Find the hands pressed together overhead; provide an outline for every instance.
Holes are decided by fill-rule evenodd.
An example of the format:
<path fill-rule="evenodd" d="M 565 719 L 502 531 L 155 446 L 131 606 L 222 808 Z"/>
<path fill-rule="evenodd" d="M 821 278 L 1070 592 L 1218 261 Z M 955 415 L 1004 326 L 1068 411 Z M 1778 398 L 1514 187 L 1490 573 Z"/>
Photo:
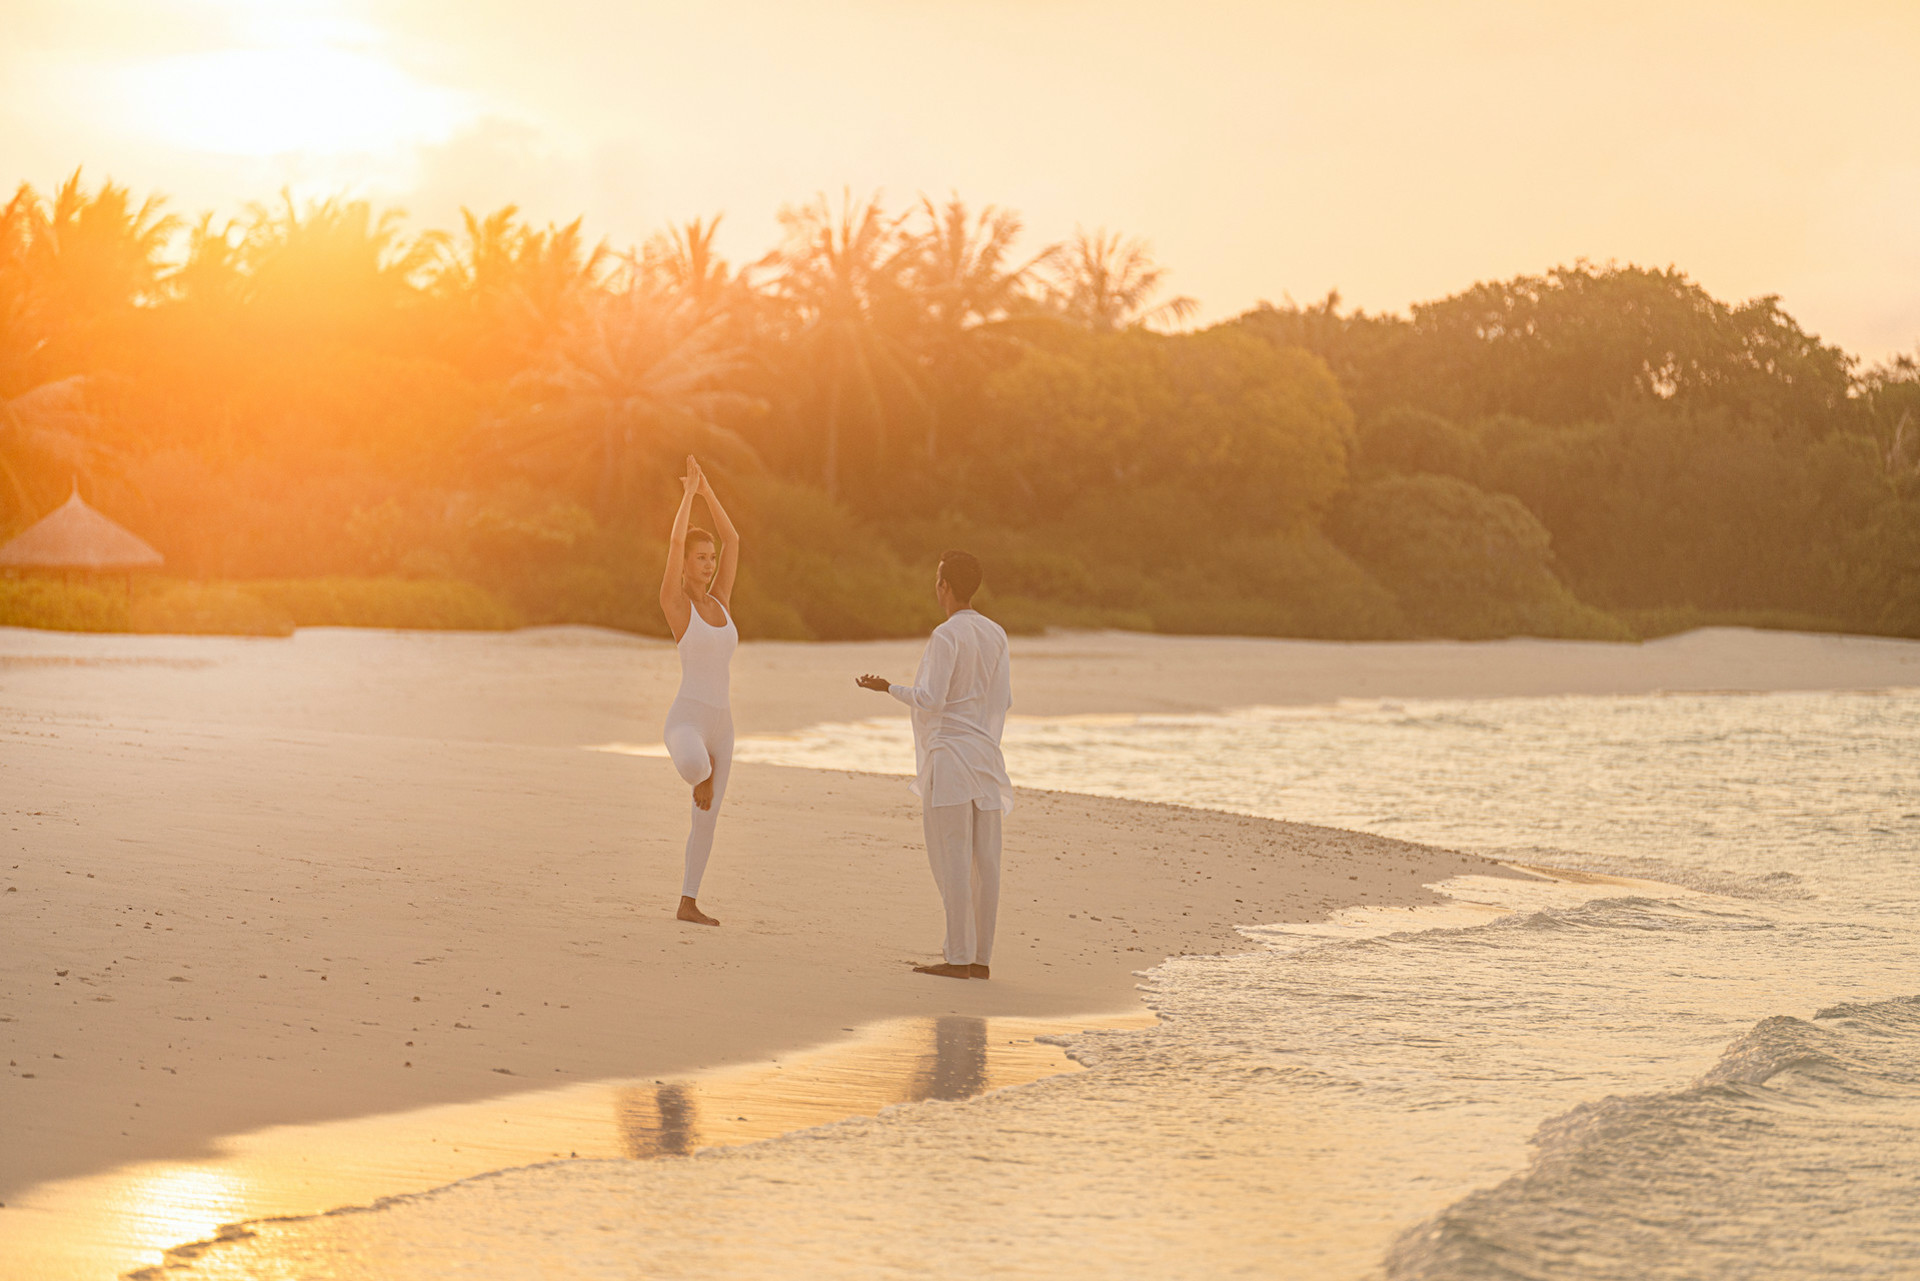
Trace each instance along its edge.
<path fill-rule="evenodd" d="M 687 469 L 683 481 L 683 492 L 704 496 L 710 493 L 709 483 L 695 457 L 690 454 L 687 458 Z"/>

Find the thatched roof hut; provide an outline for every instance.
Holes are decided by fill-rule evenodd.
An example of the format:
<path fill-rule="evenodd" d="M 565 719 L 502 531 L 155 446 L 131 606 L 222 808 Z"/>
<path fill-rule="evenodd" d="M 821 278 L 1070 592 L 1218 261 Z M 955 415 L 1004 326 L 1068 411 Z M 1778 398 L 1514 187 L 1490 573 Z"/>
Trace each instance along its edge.
<path fill-rule="evenodd" d="M 77 484 L 69 501 L 0 547 L 0 569 L 99 572 L 124 572 L 161 565 L 164 558 L 146 542 L 89 506 L 78 494 Z"/>

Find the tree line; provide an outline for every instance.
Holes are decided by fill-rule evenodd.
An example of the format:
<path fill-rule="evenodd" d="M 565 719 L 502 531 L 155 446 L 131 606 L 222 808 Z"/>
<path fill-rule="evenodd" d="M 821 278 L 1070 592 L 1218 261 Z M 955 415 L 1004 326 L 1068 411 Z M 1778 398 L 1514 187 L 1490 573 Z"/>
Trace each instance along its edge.
<path fill-rule="evenodd" d="M 675 225 L 628 251 L 589 241 L 581 223 L 535 225 L 513 207 L 464 215 L 457 231 L 410 231 L 401 213 L 345 197 L 261 202 L 233 221 L 177 219 L 162 200 L 76 174 L 47 194 L 23 184 L 0 212 L 0 533 L 21 528 L 62 500 L 76 475 L 90 501 L 155 543 L 178 579 L 230 583 L 324 579 L 484 595 L 490 620 L 590 622 L 657 633 L 651 597 L 682 456 L 696 452 L 738 501 L 748 551 L 738 610 L 749 634 L 818 638 L 905 634 L 929 621 L 924 572 L 943 545 L 971 544 L 988 564 L 990 609 L 1019 629 L 1053 624 L 1330 637 L 1549 635 L 1628 638 L 1716 620 L 1920 635 L 1920 370 L 1906 357 L 1870 369 L 1803 330 L 1771 297 L 1729 305 L 1674 270 L 1576 264 L 1379 316 L 1324 301 L 1262 307 L 1206 329 L 1177 330 L 1193 313 L 1144 244 L 1100 229 L 1025 250 L 1016 212 L 924 197 L 903 210 L 845 192 L 782 209 L 779 241 L 754 262 L 731 264 L 716 249 L 717 218 Z"/>

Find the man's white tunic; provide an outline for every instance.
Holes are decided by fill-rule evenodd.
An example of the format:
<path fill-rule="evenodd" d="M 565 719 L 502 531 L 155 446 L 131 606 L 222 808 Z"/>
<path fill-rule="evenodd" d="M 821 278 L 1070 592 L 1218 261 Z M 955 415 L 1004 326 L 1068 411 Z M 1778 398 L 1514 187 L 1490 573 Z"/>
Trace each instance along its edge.
<path fill-rule="evenodd" d="M 917 775 L 912 790 L 929 806 L 972 804 L 979 809 L 1012 812 L 1014 799 L 1000 744 L 1011 701 L 1009 644 L 1003 628 L 970 608 L 955 612 L 931 634 L 913 686 L 889 685 L 890 694 L 910 707 L 915 740 Z"/>

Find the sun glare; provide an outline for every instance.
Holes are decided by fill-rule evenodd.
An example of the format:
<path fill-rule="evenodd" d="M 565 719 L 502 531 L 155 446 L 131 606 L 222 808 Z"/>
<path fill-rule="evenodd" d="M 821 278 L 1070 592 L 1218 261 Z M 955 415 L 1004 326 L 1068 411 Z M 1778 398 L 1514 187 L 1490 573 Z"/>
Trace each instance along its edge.
<path fill-rule="evenodd" d="M 137 65 L 124 73 L 123 94 L 129 116 L 156 140 L 181 147 L 227 155 L 265 156 L 296 152 L 339 153 L 377 152 L 408 144 L 444 140 L 470 114 L 462 95 L 420 83 L 389 63 L 368 54 L 324 47 L 221 50 L 179 56 Z"/>
<path fill-rule="evenodd" d="M 211 1163 L 168 1167 L 157 1163 L 138 1167 L 139 1175 L 97 1206 L 91 1220 L 82 1231 L 85 1236 L 97 1238 L 101 1245 L 148 1258 L 172 1246 L 212 1236 L 222 1224 L 238 1219 L 246 1202 L 247 1186 Z"/>

